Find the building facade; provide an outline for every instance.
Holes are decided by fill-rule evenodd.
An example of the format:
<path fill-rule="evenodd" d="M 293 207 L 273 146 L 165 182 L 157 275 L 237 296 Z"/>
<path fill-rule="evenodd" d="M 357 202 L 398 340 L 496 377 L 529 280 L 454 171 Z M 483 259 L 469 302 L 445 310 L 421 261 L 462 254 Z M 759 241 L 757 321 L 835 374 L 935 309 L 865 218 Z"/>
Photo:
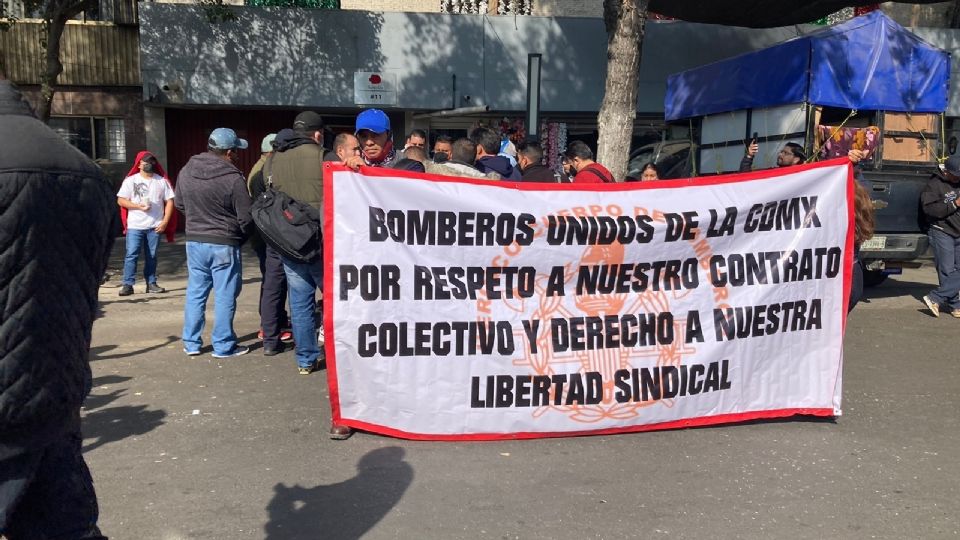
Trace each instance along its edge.
<path fill-rule="evenodd" d="M 96 8 L 67 23 L 62 39 L 61 60 L 64 67 L 51 108 L 50 126 L 85 154 L 99 163 L 115 181 L 123 175 L 139 149 L 144 147 L 144 121 L 139 56 L 139 33 L 137 25 L 136 1 L 103 0 Z M 44 67 L 41 41 L 44 37 L 41 23 L 22 11 L 22 4 L 10 3 L 8 12 L 24 18 L 0 33 L 0 52 L 9 79 L 18 84 L 27 99 L 36 107 L 40 98 L 40 80 Z"/>
<path fill-rule="evenodd" d="M 97 8 L 68 23 L 61 54 L 65 68 L 53 106 L 52 127 L 116 176 L 126 171 L 138 149 L 150 148 L 174 175 L 190 155 L 204 150 L 206 133 L 218 126 L 231 126 L 256 145 L 262 136 L 288 126 L 299 110 L 321 111 L 333 131 L 351 130 L 353 116 L 365 106 L 379 106 L 390 114 L 398 138 L 415 126 L 436 134 L 462 135 L 476 123 L 524 129 L 527 57 L 531 53 L 542 54 L 541 115 L 548 123 L 563 125 L 565 136 L 590 140 L 596 136 L 596 114 L 603 96 L 606 50 L 601 0 L 340 0 L 340 10 L 244 6 L 244 0 L 223 0 L 233 19 L 211 22 L 208 11 L 191 0 L 140 3 L 133 0 L 100 0 Z M 662 136 L 663 89 L 669 74 L 783 41 L 813 27 L 758 30 L 650 20 L 644 41 L 636 130 L 639 138 Z M 16 9 L 17 0 L 6 0 L 9 12 L 25 18 L 0 35 L 0 49 L 8 74 L 34 102 L 39 98 L 40 25 Z M 902 24 L 945 26 L 956 17 L 954 2 L 924 5 L 884 4 L 883 9 Z M 945 48 L 956 47 L 955 30 L 918 30 L 920 35 Z M 375 74 L 383 83 L 364 98 L 365 81 Z M 254 149 L 241 165 L 250 165 L 258 157 Z"/>

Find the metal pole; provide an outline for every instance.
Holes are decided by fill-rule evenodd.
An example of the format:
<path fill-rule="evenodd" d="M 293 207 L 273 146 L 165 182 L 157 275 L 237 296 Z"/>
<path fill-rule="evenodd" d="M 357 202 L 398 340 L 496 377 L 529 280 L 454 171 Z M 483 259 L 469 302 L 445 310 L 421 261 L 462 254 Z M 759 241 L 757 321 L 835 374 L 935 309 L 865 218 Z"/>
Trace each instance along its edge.
<path fill-rule="evenodd" d="M 536 53 L 528 54 L 527 79 L 526 126 L 527 135 L 525 139 L 529 142 L 539 142 L 540 112 L 540 92 L 541 72 L 542 54 Z"/>

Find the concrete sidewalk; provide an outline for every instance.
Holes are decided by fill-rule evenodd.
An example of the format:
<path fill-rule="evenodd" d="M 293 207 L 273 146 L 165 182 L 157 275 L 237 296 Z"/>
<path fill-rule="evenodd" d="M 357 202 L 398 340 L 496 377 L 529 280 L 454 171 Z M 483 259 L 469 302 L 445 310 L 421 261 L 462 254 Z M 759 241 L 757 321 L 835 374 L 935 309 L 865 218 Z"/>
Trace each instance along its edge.
<path fill-rule="evenodd" d="M 361 433 L 342 443 L 327 438 L 330 411 L 325 372 L 299 376 L 292 352 L 264 358 L 256 341 L 259 273 L 254 253 L 245 251 L 245 279 L 235 324 L 242 343 L 257 348 L 246 356 L 224 360 L 184 356 L 179 339 L 186 277 L 182 243 L 161 245 L 159 277 L 166 294 L 146 295 L 139 280 L 133 297 L 117 297 L 123 245 L 119 238 L 111 265 L 116 273 L 101 289 L 102 317 L 95 322 L 91 358 L 95 381 L 84 410 L 85 452 L 100 496 L 102 531 L 115 539 L 185 539 L 494 538 L 956 538 L 960 533 L 960 366 L 957 342 L 960 320 L 929 317 L 916 298 L 927 291 L 934 279 L 931 269 L 911 270 L 874 290 L 849 318 L 844 375 L 844 416 L 834 421 L 799 419 L 627 435 L 480 443 L 420 443 Z"/>

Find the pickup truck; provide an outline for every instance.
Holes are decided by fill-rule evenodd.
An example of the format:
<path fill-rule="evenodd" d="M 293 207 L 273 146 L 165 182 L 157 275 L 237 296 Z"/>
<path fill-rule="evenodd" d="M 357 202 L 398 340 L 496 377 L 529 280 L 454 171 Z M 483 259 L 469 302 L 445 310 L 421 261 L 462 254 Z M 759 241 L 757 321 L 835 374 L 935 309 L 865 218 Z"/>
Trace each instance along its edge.
<path fill-rule="evenodd" d="M 864 180 L 868 183 L 876 212 L 875 237 L 860 246 L 866 285 L 876 285 L 906 265 L 916 265 L 928 246 L 918 220 L 919 192 L 945 154 L 954 151 L 957 145 L 944 144 L 944 113 L 948 103 L 950 60 L 949 53 L 929 44 L 877 11 L 844 23 L 793 38 L 782 43 L 671 75 L 668 79 L 665 100 L 665 120 L 690 132 L 694 175 L 737 172 L 747 143 L 756 136 L 760 149 L 753 162 L 754 168 L 774 168 L 778 151 L 788 142 L 800 144 L 813 158 L 842 156 L 851 148 L 870 150 L 870 157 L 859 166 Z"/>

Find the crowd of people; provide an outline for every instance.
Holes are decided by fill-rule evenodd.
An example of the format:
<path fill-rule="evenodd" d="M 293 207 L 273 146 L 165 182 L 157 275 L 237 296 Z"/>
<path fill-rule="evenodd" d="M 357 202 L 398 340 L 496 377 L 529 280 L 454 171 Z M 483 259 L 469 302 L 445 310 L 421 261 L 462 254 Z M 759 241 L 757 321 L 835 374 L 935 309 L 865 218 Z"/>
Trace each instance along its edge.
<path fill-rule="evenodd" d="M 251 202 L 271 186 L 319 210 L 323 208 L 322 161 L 335 161 L 357 170 L 361 166 L 385 167 L 440 175 L 526 182 L 604 183 L 616 181 L 583 141 L 571 141 L 562 157 L 562 169 L 548 168 L 541 145 L 531 142 L 515 145 L 490 128 L 479 127 L 460 139 L 439 135 L 428 152 L 426 132 L 414 129 L 406 137 L 402 148 L 396 148 L 389 118 L 381 110 L 369 109 L 357 115 L 354 132 L 338 134 L 328 152 L 323 148 L 324 126 L 321 116 L 309 110 L 297 115 L 291 127 L 263 138 L 260 158 L 246 177 L 236 166 L 237 157 L 250 146 L 230 128 L 217 128 L 209 136 L 206 150 L 192 157 L 179 173 L 175 186 L 153 154 L 141 151 L 115 197 L 127 237 L 120 296 L 132 296 L 141 252 L 145 293 L 164 293 L 157 280 L 157 245 L 162 234 L 171 237 L 177 228 L 177 208 L 185 217 L 188 280 L 182 336 L 183 353 L 190 357 L 202 354 L 206 307 L 211 291 L 215 300 L 211 354 L 218 358 L 233 358 L 251 351 L 238 342 L 233 323 L 242 282 L 240 246 L 249 238 L 258 257 L 261 276 L 259 305 L 264 356 L 274 356 L 294 343 L 298 373 L 308 375 L 323 362 L 322 289 L 322 257 L 308 263 L 286 257 L 257 237 L 251 219 Z M 98 285 L 108 259 L 112 198 L 101 170 L 68 147 L 55 133 L 35 119 L 15 87 L 0 78 L 0 113 L 10 131 L 18 133 L 6 155 L 17 161 L 5 165 L 0 203 L 5 221 L 30 214 L 34 232 L 9 238 L 0 251 L 9 260 L 39 260 L 39 265 L 11 265 L 19 278 L 2 282 L 3 310 L 23 320 L 15 328 L 27 333 L 49 328 L 62 338 L 19 347 L 29 336 L 5 335 L 0 363 L 9 375 L 28 384 L 0 388 L 0 428 L 0 531 L 12 537 L 98 537 L 96 497 L 80 451 L 79 408 L 92 383 L 87 356 Z M 935 317 L 945 305 L 953 317 L 960 317 L 960 157 L 953 156 L 935 173 L 921 194 L 920 204 L 935 257 L 939 286 L 922 299 Z M 855 252 L 873 233 L 873 202 L 861 182 L 855 183 Z M 788 142 L 780 152 L 776 165 L 787 168 L 807 161 L 802 147 Z M 862 268 L 855 263 L 850 310 L 862 292 Z M 754 143 L 747 147 L 740 170 L 751 170 L 758 147 Z M 643 165 L 639 181 L 659 180 L 656 163 Z M 348 426 L 332 425 L 329 436 L 343 440 L 353 433 Z M 34 363 L 32 356 L 56 358 L 56 365 Z M 51 293 L 22 298 L 24 291 L 43 291 L 58 284 Z M 850 161 L 859 162 L 864 154 L 851 150 Z M 57 253 L 56 262 L 43 264 L 50 253 Z M 22 141 L 44 141 L 42 156 L 34 143 Z"/>
<path fill-rule="evenodd" d="M 121 295 L 132 294 L 139 251 L 145 252 L 144 277 L 147 292 L 163 292 L 156 279 L 156 246 L 159 235 L 170 230 L 173 206 L 184 214 L 188 276 L 182 336 L 183 352 L 190 357 L 201 354 L 206 305 L 211 291 L 216 299 L 211 339 L 213 357 L 228 358 L 246 354 L 251 350 L 238 342 L 233 323 L 241 282 L 240 246 L 248 236 L 258 257 L 261 276 L 259 306 L 262 355 L 274 357 L 294 345 L 298 373 L 308 376 L 323 363 L 322 291 L 323 275 L 322 257 L 306 262 L 286 256 L 259 237 L 251 221 L 251 203 L 271 187 L 321 212 L 323 204 L 322 161 L 334 161 L 354 169 L 366 166 L 496 181 L 598 183 L 615 182 L 609 170 L 595 160 L 592 148 L 580 140 L 570 142 L 562 157 L 562 168 L 554 170 L 546 166 L 543 148 L 533 141 L 515 145 L 492 129 L 480 126 L 458 140 L 441 134 L 427 152 L 428 134 L 416 128 L 406 135 L 402 148 L 395 144 L 389 117 L 379 109 L 365 109 L 356 118 L 354 132 L 337 134 L 329 151 L 324 150 L 324 124 L 321 115 L 308 110 L 297 115 L 291 126 L 261 140 L 260 157 L 246 178 L 236 166 L 238 154 L 250 145 L 230 128 L 217 128 L 210 134 L 206 151 L 192 157 L 179 173 L 174 191 L 155 157 L 143 151 L 116 196 L 127 222 L 127 246 Z M 857 199 L 856 248 L 873 234 L 873 211 L 868 195 Z M 790 166 L 804 162 L 802 148 L 789 142 L 780 153 L 778 166 Z M 862 269 L 856 264 L 850 310 L 862 295 Z M 639 181 L 659 180 L 656 164 L 643 165 Z M 750 170 L 757 147 L 749 144 L 740 170 Z M 330 437 L 341 439 L 351 436 L 349 427 L 333 425 Z M 857 163 L 863 156 L 853 151 L 850 159 Z M 867 193 L 858 183 L 858 193 Z"/>
<path fill-rule="evenodd" d="M 356 117 L 354 132 L 337 134 L 329 151 L 323 149 L 324 127 L 321 115 L 308 110 L 297 115 L 290 128 L 266 136 L 260 143 L 260 157 L 246 178 L 236 166 L 238 155 L 250 145 L 230 128 L 219 128 L 210 133 L 206 151 L 192 157 L 180 171 L 174 186 L 152 153 L 141 152 L 116 196 L 126 224 L 126 251 L 121 296 L 133 295 L 138 259 L 143 252 L 144 292 L 159 293 L 166 291 L 157 283 L 156 266 L 157 243 L 161 234 L 173 232 L 174 207 L 184 215 L 188 277 L 182 335 L 183 353 L 189 356 L 201 355 L 207 302 L 212 291 L 215 304 L 211 336 L 212 357 L 229 358 L 247 354 L 251 348 L 238 343 L 233 323 L 242 281 L 240 247 L 247 237 L 258 257 L 261 276 L 259 306 L 262 355 L 275 356 L 294 344 L 298 373 L 308 376 L 323 363 L 322 296 L 323 271 L 322 257 L 307 263 L 287 257 L 259 237 L 251 222 L 251 203 L 270 187 L 321 211 L 323 202 L 321 161 L 338 162 L 357 170 L 362 166 L 383 167 L 439 175 L 525 182 L 613 183 L 611 171 L 595 161 L 591 148 L 582 141 L 571 141 L 563 156 L 563 168 L 555 171 L 544 165 L 544 148 L 532 141 L 516 146 L 491 128 L 479 127 L 457 140 L 442 134 L 435 139 L 431 153 L 427 149 L 427 133 L 415 128 L 405 138 L 403 148 L 396 147 L 389 117 L 380 109 L 366 109 Z M 338 440 L 350 437 L 351 429 L 333 424 L 329 434 Z"/>

